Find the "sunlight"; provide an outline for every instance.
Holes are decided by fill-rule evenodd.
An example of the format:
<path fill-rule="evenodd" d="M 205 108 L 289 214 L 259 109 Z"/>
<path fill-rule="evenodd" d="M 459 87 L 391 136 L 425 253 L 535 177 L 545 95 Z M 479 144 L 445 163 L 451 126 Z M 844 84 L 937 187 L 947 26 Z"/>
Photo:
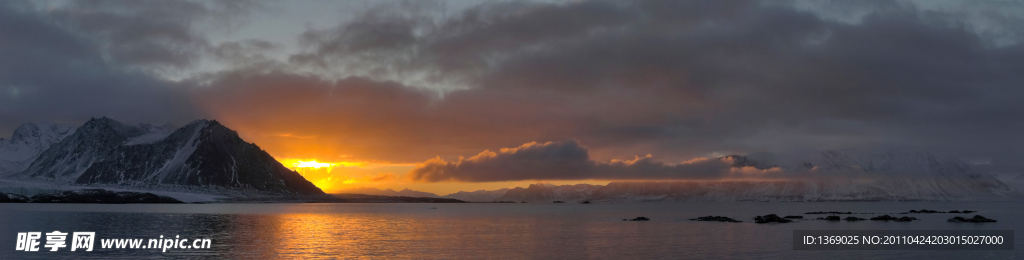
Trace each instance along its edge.
<path fill-rule="evenodd" d="M 313 161 L 298 161 L 292 164 L 294 167 L 301 168 L 306 168 L 310 167 L 318 169 L 324 167 L 330 167 L 334 165 L 335 164 L 329 163 L 324 163 L 318 162 L 315 160 L 311 160 Z"/>
<path fill-rule="evenodd" d="M 364 167 L 368 164 L 365 162 L 350 162 L 346 161 L 336 162 L 322 162 L 315 159 L 278 159 L 282 164 L 291 169 L 302 173 L 325 170 L 328 174 L 337 167 Z"/>

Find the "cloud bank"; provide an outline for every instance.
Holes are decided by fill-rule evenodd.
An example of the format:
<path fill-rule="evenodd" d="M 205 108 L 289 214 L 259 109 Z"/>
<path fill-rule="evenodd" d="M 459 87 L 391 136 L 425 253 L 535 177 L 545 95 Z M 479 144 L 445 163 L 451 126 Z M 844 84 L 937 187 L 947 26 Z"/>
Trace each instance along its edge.
<path fill-rule="evenodd" d="M 469 158 L 460 158 L 456 161 L 448 162 L 440 158 L 428 160 L 418 165 L 406 177 L 412 181 L 429 182 L 457 181 L 462 182 L 483 182 L 533 180 L 580 180 L 589 179 L 612 180 L 690 180 L 713 179 L 757 179 L 785 177 L 780 168 L 760 169 L 739 164 L 733 156 L 713 159 L 698 158 L 676 164 L 668 164 L 655 160 L 649 155 L 631 160 L 613 160 L 606 162 L 593 161 L 589 156 L 587 149 L 575 141 L 541 143 L 533 142 L 514 148 L 503 148 L 496 152 L 487 150 Z"/>
<path fill-rule="evenodd" d="M 991 162 L 994 170 L 1024 171 L 1024 121 L 1014 119 L 1023 114 L 1024 72 L 1024 7 L 1016 2 L 967 2 L 936 8 L 940 3 L 896 1 L 851 2 L 675 1 L 575 1 L 562 3 L 488 2 L 447 14 L 431 3 L 399 1 L 369 9 L 333 26 L 309 28 L 283 43 L 259 39 L 212 42 L 210 25 L 230 26 L 246 19 L 255 5 L 245 2 L 165 1 L 155 5 L 100 1 L 78 2 L 52 9 L 21 1 L 3 1 L 0 12 L 0 128 L 11 129 L 27 121 L 50 120 L 80 122 L 94 116 L 110 116 L 121 120 L 161 122 L 212 116 L 277 156 L 316 157 L 327 156 L 406 163 L 441 157 L 417 177 L 420 181 L 508 179 L 464 173 L 507 160 L 458 161 L 457 156 L 495 147 L 512 147 L 536 140 L 577 140 L 588 145 L 585 153 L 562 146 L 564 175 L 604 176 L 611 169 L 653 179 L 674 174 L 721 174 L 721 168 L 654 164 L 643 157 L 629 163 L 591 163 L 649 153 L 669 161 L 763 151 L 816 150 L 885 145 L 909 145 Z M 302 47 L 278 61 L 265 54 L 292 43 Z M 208 58 L 231 65 L 211 70 L 203 65 Z M 494 155 L 530 162 L 525 152 Z M 195 74 L 174 75 L 178 71 L 201 71 Z"/>

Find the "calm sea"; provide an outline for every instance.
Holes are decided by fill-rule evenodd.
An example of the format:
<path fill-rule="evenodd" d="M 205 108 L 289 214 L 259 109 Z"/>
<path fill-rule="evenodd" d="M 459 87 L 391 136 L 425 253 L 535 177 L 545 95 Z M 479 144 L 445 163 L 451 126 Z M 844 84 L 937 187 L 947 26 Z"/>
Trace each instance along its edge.
<path fill-rule="evenodd" d="M 563 204 L 532 203 L 528 204 L 223 204 L 143 205 L 27 204 L 0 204 L 0 259 L 50 258 L 127 259 L 174 258 L 246 259 L 291 258 L 296 259 L 343 258 L 401 259 L 783 259 L 1024 259 L 1023 239 L 1017 239 L 1014 251 L 793 251 L 792 230 L 854 229 L 877 230 L 1024 230 L 1024 209 L 1020 202 L 880 202 L 794 203 L 720 202 L 714 203 Z M 904 223 L 871 221 L 839 222 L 808 220 L 786 224 L 752 224 L 753 216 L 767 214 L 817 216 L 801 214 L 810 211 L 844 211 L 877 213 L 856 215 L 863 218 L 909 211 L 913 209 L 952 210 L 978 210 L 973 214 L 914 214 L 920 221 Z M 94 252 L 71 252 L 65 247 L 56 252 L 25 252 L 15 251 L 16 233 L 35 231 L 54 232 L 96 231 Z M 211 238 L 212 248 L 204 249 L 101 249 L 99 240 L 113 238 L 157 238 Z M 971 216 L 979 214 L 1000 222 L 978 224 L 945 222 L 951 216 Z M 686 219 L 707 215 L 722 215 L 745 221 L 740 223 L 697 222 Z M 639 216 L 651 218 L 646 222 L 621 221 Z"/>

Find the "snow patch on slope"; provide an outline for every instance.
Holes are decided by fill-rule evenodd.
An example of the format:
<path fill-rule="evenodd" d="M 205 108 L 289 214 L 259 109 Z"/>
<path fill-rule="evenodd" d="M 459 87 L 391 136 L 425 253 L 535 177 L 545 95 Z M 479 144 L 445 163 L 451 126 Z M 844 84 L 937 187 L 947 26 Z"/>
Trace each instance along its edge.
<path fill-rule="evenodd" d="M 149 144 L 155 143 L 161 141 L 165 139 L 169 136 L 177 129 L 170 125 L 159 126 L 155 126 L 147 124 L 139 124 L 138 127 L 146 131 L 145 133 L 128 139 L 124 144 L 130 146 L 130 145 Z"/>
<path fill-rule="evenodd" d="M 0 138 L 0 176 L 14 174 L 25 170 L 42 152 L 75 132 L 74 127 L 47 122 L 42 122 L 38 123 L 30 123 L 24 124 L 16 129 L 10 139 L 4 139 Z"/>
<path fill-rule="evenodd" d="M 173 157 L 165 162 L 162 167 L 150 175 L 147 180 L 159 179 L 161 183 L 170 174 L 187 171 L 188 166 L 186 163 L 188 159 L 192 156 L 199 145 L 201 141 L 199 139 L 201 131 L 209 125 L 209 121 L 201 121 L 194 126 L 193 132 L 187 143 L 182 148 L 177 151 Z"/>

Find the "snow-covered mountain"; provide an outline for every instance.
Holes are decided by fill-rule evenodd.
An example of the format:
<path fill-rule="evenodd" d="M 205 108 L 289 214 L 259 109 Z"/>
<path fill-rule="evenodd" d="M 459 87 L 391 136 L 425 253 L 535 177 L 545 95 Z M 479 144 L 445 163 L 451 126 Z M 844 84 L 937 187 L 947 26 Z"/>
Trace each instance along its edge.
<path fill-rule="evenodd" d="M 601 187 L 600 185 L 581 184 L 571 185 L 559 185 L 559 186 L 547 184 L 532 184 L 526 188 L 518 187 L 507 191 L 504 195 L 497 199 L 499 201 L 551 202 L 557 200 L 568 202 L 584 201 L 589 199 L 594 191 Z"/>
<path fill-rule="evenodd" d="M 966 187 L 959 183 L 941 179 L 914 179 L 894 178 L 871 180 L 841 179 L 815 180 L 770 181 L 699 181 L 677 182 L 613 182 L 593 192 L 590 200 L 598 201 L 619 202 L 657 201 L 662 202 L 693 201 L 858 201 L 933 200 L 937 201 L 966 200 L 1009 199 L 1010 194 L 1004 190 L 993 190 L 976 187 Z"/>
<path fill-rule="evenodd" d="M 0 138 L 0 176 L 4 176 L 23 171 L 44 151 L 54 144 L 64 139 L 65 137 L 74 133 L 74 127 L 47 122 L 42 122 L 38 123 L 26 123 L 17 128 L 10 139 L 6 139 Z"/>
<path fill-rule="evenodd" d="M 367 187 L 363 187 L 359 188 L 356 188 L 341 190 L 334 193 L 362 194 L 367 195 L 392 196 L 417 197 L 427 197 L 434 198 L 441 197 L 433 193 L 410 190 L 411 189 L 404 189 L 400 191 L 396 191 L 392 189 L 387 189 L 383 190 L 375 188 Z"/>
<path fill-rule="evenodd" d="M 463 201 L 480 202 L 489 202 L 498 201 L 509 189 L 507 188 L 503 188 L 498 190 L 479 190 L 470 192 L 466 191 L 462 191 L 443 196 L 445 198 L 449 198 L 458 199 Z"/>
<path fill-rule="evenodd" d="M 22 180 L 83 185 L 100 185 L 165 190 L 189 190 L 193 188 L 211 190 L 226 190 L 276 194 L 324 194 L 321 190 L 295 172 L 286 168 L 255 144 L 245 142 L 236 133 L 216 121 L 198 120 L 174 131 L 166 131 L 168 127 L 137 126 L 127 125 L 108 118 L 91 119 L 71 134 L 45 151 L 23 171 L 10 177 Z"/>

